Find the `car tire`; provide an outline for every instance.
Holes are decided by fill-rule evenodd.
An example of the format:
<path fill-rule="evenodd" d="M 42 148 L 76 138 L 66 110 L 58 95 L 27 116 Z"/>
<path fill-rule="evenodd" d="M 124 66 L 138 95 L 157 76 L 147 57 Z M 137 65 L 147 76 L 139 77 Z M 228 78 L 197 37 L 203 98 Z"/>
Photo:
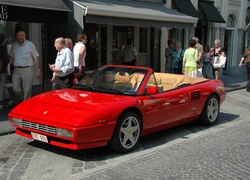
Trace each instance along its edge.
<path fill-rule="evenodd" d="M 204 125 L 212 125 L 216 123 L 218 119 L 220 108 L 220 106 L 218 98 L 216 95 L 212 94 L 213 95 L 210 95 L 206 102 L 204 107 L 203 108 L 202 112 L 199 118 L 199 122 Z"/>
<path fill-rule="evenodd" d="M 136 145 L 137 146 L 140 139 L 141 131 L 141 121 L 138 115 L 134 112 L 129 111 L 124 113 L 119 117 L 114 132 L 110 141 L 109 142 L 109 147 L 115 151 L 119 152 L 120 153 L 124 153 L 129 152 L 135 149 Z"/>

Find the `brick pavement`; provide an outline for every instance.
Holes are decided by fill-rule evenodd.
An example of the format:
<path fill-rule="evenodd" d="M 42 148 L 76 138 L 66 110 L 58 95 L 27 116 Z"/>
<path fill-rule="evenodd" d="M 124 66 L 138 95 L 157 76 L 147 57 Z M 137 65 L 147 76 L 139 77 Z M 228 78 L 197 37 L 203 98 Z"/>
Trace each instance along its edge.
<path fill-rule="evenodd" d="M 226 101 L 222 106 L 218 124 L 211 127 L 205 127 L 193 123 L 181 126 L 147 136 L 143 137 L 137 150 L 127 154 L 120 154 L 110 151 L 107 147 L 97 148 L 79 151 L 72 151 L 52 146 L 20 137 L 15 134 L 0 136 L 0 180 L 11 179 L 56 179 L 84 179 L 88 180 L 105 179 L 212 179 L 249 179 L 250 175 L 250 136 L 249 132 L 250 126 L 249 119 L 250 101 L 250 94 L 243 90 L 229 92 Z"/>

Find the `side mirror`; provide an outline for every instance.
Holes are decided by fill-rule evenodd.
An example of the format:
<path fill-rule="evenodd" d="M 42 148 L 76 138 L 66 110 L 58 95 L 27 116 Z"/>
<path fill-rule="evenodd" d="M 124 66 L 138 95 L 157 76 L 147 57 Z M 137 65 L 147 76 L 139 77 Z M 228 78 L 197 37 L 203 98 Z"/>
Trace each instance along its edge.
<path fill-rule="evenodd" d="M 146 87 L 146 94 L 150 94 L 150 95 L 158 93 L 158 88 L 155 86 L 150 86 Z"/>

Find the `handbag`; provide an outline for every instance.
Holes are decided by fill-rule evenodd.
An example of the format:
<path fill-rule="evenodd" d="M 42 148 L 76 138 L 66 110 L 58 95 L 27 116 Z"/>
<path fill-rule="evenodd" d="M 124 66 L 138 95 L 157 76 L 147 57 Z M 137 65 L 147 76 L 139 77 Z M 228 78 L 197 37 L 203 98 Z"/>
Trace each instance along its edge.
<path fill-rule="evenodd" d="M 213 67 L 214 69 L 223 68 L 221 67 L 225 68 L 226 58 L 225 56 L 215 56 L 213 57 L 212 58 Z"/>

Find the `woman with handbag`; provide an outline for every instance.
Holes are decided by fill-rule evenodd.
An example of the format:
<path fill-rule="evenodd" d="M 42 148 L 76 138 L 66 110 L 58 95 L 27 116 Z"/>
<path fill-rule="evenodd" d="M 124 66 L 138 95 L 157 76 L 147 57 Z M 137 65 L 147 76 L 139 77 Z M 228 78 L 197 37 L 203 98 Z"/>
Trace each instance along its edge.
<path fill-rule="evenodd" d="M 220 42 L 222 42 L 218 39 L 217 38 L 214 42 L 214 49 L 213 47 L 210 51 L 210 56 L 212 57 L 213 71 L 213 75 L 216 80 L 220 79 L 219 78 L 220 70 L 222 68 L 222 64 L 225 62 L 221 62 L 221 58 L 225 57 L 225 53 L 224 49 L 220 47 Z"/>

